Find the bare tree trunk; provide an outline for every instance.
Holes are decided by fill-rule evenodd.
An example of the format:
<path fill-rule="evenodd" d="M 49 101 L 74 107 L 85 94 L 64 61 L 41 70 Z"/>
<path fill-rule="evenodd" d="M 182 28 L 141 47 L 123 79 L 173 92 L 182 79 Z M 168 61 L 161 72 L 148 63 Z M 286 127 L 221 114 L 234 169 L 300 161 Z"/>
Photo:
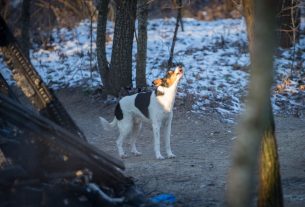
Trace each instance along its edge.
<path fill-rule="evenodd" d="M 30 10 L 31 0 L 23 0 L 22 6 L 21 23 L 21 46 L 24 52 L 25 56 L 29 59 L 30 41 L 30 36 L 29 32 L 30 26 Z"/>
<path fill-rule="evenodd" d="M 262 139 L 261 147 L 260 164 L 260 173 L 259 171 L 260 182 L 258 206 L 260 207 L 275 206 L 283 206 L 282 197 L 281 181 L 280 179 L 279 164 L 277 152 L 277 147 L 276 143 L 274 120 L 271 102 L 269 98 L 268 104 L 269 106 L 267 121 Z M 250 52 L 254 50 L 255 39 L 254 32 L 255 27 L 254 16 L 254 2 L 250 0 L 243 0 L 243 4 L 245 19 L 246 20 Z"/>
<path fill-rule="evenodd" d="M 281 184 L 280 170 L 278 158 L 277 147 L 275 132 L 275 126 L 271 102 L 269 101 L 269 123 L 267 123 L 265 132 L 264 133 L 261 146 L 260 166 L 259 181 L 259 186 L 258 207 L 282 207 L 283 205 L 282 189 Z"/>
<path fill-rule="evenodd" d="M 172 66 L 173 68 L 173 59 L 175 44 L 177 39 L 177 35 L 179 27 L 179 22 L 182 23 L 182 8 L 181 10 L 182 6 L 182 0 L 177 0 L 177 15 L 175 28 L 173 38 L 171 47 L 170 52 L 170 56 L 168 62 L 168 69 L 167 67 L 168 71 Z"/>
<path fill-rule="evenodd" d="M 136 85 L 138 88 L 145 87 L 146 85 L 146 67 L 147 47 L 147 29 L 148 9 L 148 0 L 139 0 L 138 2 L 138 6 L 137 10 L 138 14 L 138 34 L 137 49 L 137 53 L 136 74 Z"/>
<path fill-rule="evenodd" d="M 282 0 L 278 2 L 280 3 L 279 10 L 279 15 L 278 19 L 279 25 L 279 38 L 280 46 L 284 48 L 287 48 L 292 46 L 293 44 L 297 42 L 299 38 L 300 20 L 300 10 L 299 3 L 300 5 L 300 0 Z"/>
<path fill-rule="evenodd" d="M 110 93 L 113 95 L 118 96 L 121 89 L 123 88 L 127 88 L 132 86 L 132 49 L 135 26 L 137 0 L 116 0 L 117 10 L 115 24 L 113 44 L 111 60 L 111 71 L 110 78 L 112 86 Z"/>
<path fill-rule="evenodd" d="M 109 91 L 111 86 L 109 82 L 109 66 L 106 56 L 106 32 L 107 20 L 108 8 L 109 0 L 99 0 L 97 5 L 98 11 L 97 32 L 97 37 L 96 41 L 97 49 L 97 56 L 98 66 L 100 73 L 101 78 L 106 94 L 108 90 Z"/>
<path fill-rule="evenodd" d="M 98 19 L 97 38 L 97 49 L 98 61 L 100 73 L 102 77 L 103 84 L 106 90 L 106 94 L 110 94 L 115 96 L 119 96 L 119 93 L 122 88 L 132 87 L 132 49 L 135 26 L 136 10 L 137 4 L 137 0 L 120 0 L 114 1 L 116 5 L 116 16 L 114 34 L 112 51 L 110 67 L 106 57 L 105 43 L 106 45 L 106 30 L 107 18 L 108 6 L 109 0 L 100 0 L 98 3 L 99 15 Z"/>
<path fill-rule="evenodd" d="M 253 29 L 253 43 L 250 49 L 251 65 L 252 67 L 249 88 L 248 100 L 246 106 L 246 110 L 239 126 L 239 136 L 237 141 L 235 144 L 233 154 L 233 164 L 229 173 L 228 188 L 228 204 L 232 207 L 243 207 L 250 206 L 252 189 L 255 189 L 253 182 L 254 174 L 256 167 L 259 148 L 266 126 L 269 122 L 270 98 L 270 89 L 272 84 L 273 70 L 273 54 L 275 47 L 275 17 L 274 0 L 257 0 L 253 2 L 253 14 L 255 26 Z M 243 2 L 244 6 L 247 2 Z"/>

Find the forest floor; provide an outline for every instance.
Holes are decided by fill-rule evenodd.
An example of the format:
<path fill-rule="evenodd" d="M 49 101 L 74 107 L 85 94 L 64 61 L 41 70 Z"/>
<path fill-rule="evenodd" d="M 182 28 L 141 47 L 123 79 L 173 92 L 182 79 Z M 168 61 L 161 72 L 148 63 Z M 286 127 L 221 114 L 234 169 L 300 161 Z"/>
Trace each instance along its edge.
<path fill-rule="evenodd" d="M 153 153 L 152 132 L 149 125 L 144 124 L 137 142 L 138 150 L 142 152 L 142 156 L 136 157 L 131 155 L 124 161 L 126 168 L 126 174 L 133 177 L 137 186 L 144 192 L 148 198 L 163 193 L 171 193 L 177 198 L 176 206 L 225 206 L 225 195 L 228 171 L 230 166 L 232 147 L 236 139 L 236 124 L 229 124 L 222 122 L 217 114 L 200 114 L 191 112 L 180 103 L 178 99 L 174 112 L 172 127 L 172 150 L 177 155 L 175 159 L 156 160 Z M 293 117 L 276 115 L 276 134 L 278 143 L 285 207 L 297 207 L 305 206 L 305 133 L 304 120 Z M 79 88 L 70 88 L 57 91 L 57 95 L 73 118 L 86 135 L 90 143 L 113 156 L 118 157 L 115 143 L 117 132 L 105 132 L 101 127 L 98 117 L 102 116 L 109 120 L 113 118 L 114 105 L 105 105 L 102 98 L 95 97 Z"/>

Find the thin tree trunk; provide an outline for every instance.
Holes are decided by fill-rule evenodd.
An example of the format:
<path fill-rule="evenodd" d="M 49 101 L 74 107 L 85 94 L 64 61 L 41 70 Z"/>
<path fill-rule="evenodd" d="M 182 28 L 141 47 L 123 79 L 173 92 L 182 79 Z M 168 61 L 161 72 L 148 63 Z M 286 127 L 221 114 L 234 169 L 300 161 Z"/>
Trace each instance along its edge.
<path fill-rule="evenodd" d="M 29 59 L 30 41 L 30 36 L 29 32 L 30 26 L 30 10 L 31 0 L 23 0 L 22 6 L 21 23 L 21 45 L 22 49 L 24 52 L 25 56 Z"/>
<path fill-rule="evenodd" d="M 148 9 L 148 0 L 139 0 L 138 2 L 138 6 L 137 10 L 138 14 L 138 34 L 137 49 L 137 53 L 136 74 L 136 85 L 138 88 L 145 87 L 146 85 L 146 67 L 147 47 L 147 29 Z"/>
<path fill-rule="evenodd" d="M 239 136 L 235 144 L 233 154 L 233 164 L 229 173 L 228 188 L 228 204 L 232 207 L 242 207 L 251 206 L 252 197 L 251 199 L 252 188 L 254 189 L 253 179 L 255 175 L 254 173 L 257 165 L 257 159 L 259 152 L 261 142 L 266 126 L 269 122 L 270 91 L 272 83 L 273 71 L 273 54 L 275 47 L 275 17 L 274 0 L 257 0 L 251 5 L 254 5 L 253 9 L 254 18 L 253 43 L 250 51 L 251 65 L 251 75 L 249 85 L 249 89 L 248 100 L 246 106 L 246 110 L 239 126 Z"/>
<path fill-rule="evenodd" d="M 106 32 L 107 20 L 108 8 L 109 0 L 99 0 L 97 5 L 98 11 L 97 33 L 96 46 L 97 44 L 97 56 L 98 66 L 102 82 L 106 93 L 110 90 L 111 86 L 109 80 L 109 66 L 106 55 Z"/>
<path fill-rule="evenodd" d="M 168 62 L 168 68 L 167 68 L 168 70 L 173 67 L 173 60 L 175 44 L 177 39 L 177 35 L 179 27 L 179 22 L 182 23 L 182 9 L 181 11 L 182 4 L 182 0 L 177 0 L 177 15 L 175 28 L 173 38 L 171 47 L 170 52 L 170 56 Z"/>
<path fill-rule="evenodd" d="M 299 38 L 300 18 L 301 17 L 299 3 L 300 5 L 300 0 L 281 0 L 280 3 L 279 12 L 278 10 L 279 15 L 278 19 L 279 25 L 279 34 L 278 32 L 279 39 L 279 43 L 281 47 L 286 48 L 290 47 L 295 43 L 297 42 Z"/>
<path fill-rule="evenodd" d="M 132 50 L 135 27 L 137 0 L 121 0 L 117 1 L 116 0 L 117 10 L 115 24 L 113 44 L 110 68 L 111 71 L 110 78 L 112 86 L 110 93 L 113 95 L 118 96 L 121 89 L 124 88 L 128 88 L 132 86 Z"/>

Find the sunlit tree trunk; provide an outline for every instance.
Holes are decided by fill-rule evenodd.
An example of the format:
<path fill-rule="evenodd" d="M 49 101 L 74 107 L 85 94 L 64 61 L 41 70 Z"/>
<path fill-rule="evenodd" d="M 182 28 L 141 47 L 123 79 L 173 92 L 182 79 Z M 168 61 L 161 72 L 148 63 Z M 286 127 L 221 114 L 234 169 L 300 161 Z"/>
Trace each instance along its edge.
<path fill-rule="evenodd" d="M 137 10 L 138 16 L 137 14 L 138 20 L 138 31 L 137 50 L 137 54 L 136 73 L 136 85 L 138 88 L 145 87 L 146 85 L 146 67 L 147 47 L 147 29 L 148 9 L 148 0 L 138 0 L 138 6 Z"/>
<path fill-rule="evenodd" d="M 275 47 L 275 17 L 276 13 L 274 8 L 275 0 L 243 0 L 245 18 L 247 23 L 249 35 L 248 35 L 250 43 L 249 46 L 250 52 L 251 66 L 249 88 L 245 113 L 243 114 L 242 119 L 239 125 L 239 136 L 234 146 L 233 155 L 233 164 L 229 173 L 228 188 L 228 204 L 232 207 L 244 207 L 251 206 L 252 197 L 251 196 L 255 187 L 254 183 L 255 171 L 257 164 L 257 158 L 259 154 L 262 138 L 269 127 L 271 118 L 270 114 L 271 110 L 270 99 L 270 91 L 272 83 L 273 73 L 273 55 Z"/>
<path fill-rule="evenodd" d="M 123 88 L 127 88 L 132 86 L 132 52 L 133 40 L 135 28 L 136 11 L 137 5 L 137 0 L 116 0 L 116 16 L 114 34 L 112 53 L 111 60 L 110 71 L 111 69 L 110 80 L 112 85 L 110 93 L 113 95 L 118 96 L 121 89 Z"/>
<path fill-rule="evenodd" d="M 275 132 L 274 120 L 270 98 L 269 97 L 268 106 L 267 121 L 265 126 L 264 133 L 262 138 L 261 149 L 259 175 L 260 179 L 259 186 L 259 192 L 258 205 L 259 207 L 278 206 L 282 206 L 282 192 L 278 159 Z M 252 54 L 254 50 L 255 39 L 254 32 L 255 27 L 254 16 L 254 5 L 255 1 L 251 0 L 243 0 L 243 10 L 247 26 L 247 30 L 249 43 L 249 49 Z M 275 5 L 270 5 L 273 7 Z"/>
<path fill-rule="evenodd" d="M 266 124 L 266 128 L 262 139 L 260 160 L 259 177 L 259 190 L 258 203 L 258 207 L 279 207 L 283 206 L 282 189 L 281 183 L 280 170 L 278 158 L 277 147 L 275 132 L 275 125 L 272 111 L 271 102 L 269 102 L 269 106 L 270 106 L 268 114 L 269 114 L 268 121 Z"/>

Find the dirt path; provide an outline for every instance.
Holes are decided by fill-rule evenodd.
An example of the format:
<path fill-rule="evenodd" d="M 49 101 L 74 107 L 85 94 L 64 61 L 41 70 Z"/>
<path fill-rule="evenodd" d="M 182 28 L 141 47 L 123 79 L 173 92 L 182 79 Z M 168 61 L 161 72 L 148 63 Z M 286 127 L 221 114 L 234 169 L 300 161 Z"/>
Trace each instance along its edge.
<path fill-rule="evenodd" d="M 137 143 L 138 150 L 144 154 L 139 157 L 129 156 L 124 162 L 126 166 L 126 173 L 135 178 L 136 183 L 142 190 L 149 197 L 162 193 L 173 193 L 178 201 L 176 206 L 224 206 L 227 174 L 230 163 L 231 150 L 235 140 L 235 126 L 222 123 L 214 115 L 199 115 L 186 111 L 184 108 L 177 106 L 175 110 L 172 128 L 172 148 L 177 157 L 174 159 L 168 159 L 160 161 L 155 159 L 153 151 L 152 132 L 148 125 L 144 125 Z M 281 167 L 282 180 L 286 207 L 290 206 L 292 207 L 305 206 L 305 128 L 304 120 L 291 117 L 276 117 L 277 134 Z M 118 157 L 115 145 L 117 132 L 103 132 L 97 116 L 102 116 L 109 120 L 113 118 L 114 105 L 110 105 L 106 106 L 101 99 L 96 99 L 79 89 L 67 89 L 57 92 L 59 97 L 73 118 L 84 132 L 88 138 L 89 142 L 112 155 Z M 125 146 L 127 152 L 129 152 L 129 146 Z M 160 146 L 164 151 L 164 145 Z"/>

